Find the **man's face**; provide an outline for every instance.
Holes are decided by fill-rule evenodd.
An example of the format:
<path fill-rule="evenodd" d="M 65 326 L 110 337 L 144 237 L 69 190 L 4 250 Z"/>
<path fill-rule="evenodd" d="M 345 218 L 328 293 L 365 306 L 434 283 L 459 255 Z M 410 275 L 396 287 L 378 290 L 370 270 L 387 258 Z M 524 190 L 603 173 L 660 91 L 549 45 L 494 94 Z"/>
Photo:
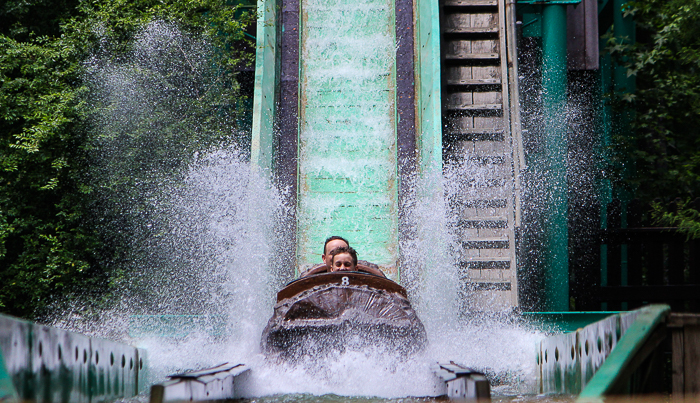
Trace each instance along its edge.
<path fill-rule="evenodd" d="M 339 253 L 341 254 L 335 255 L 332 261 L 331 272 L 342 271 L 355 271 L 357 266 L 353 263 L 353 259 L 350 253 Z"/>
<path fill-rule="evenodd" d="M 331 267 L 332 265 L 331 257 L 329 256 L 329 252 L 338 247 L 348 247 L 349 245 L 345 242 L 342 240 L 338 239 L 334 239 L 326 244 L 325 248 L 325 252 L 322 256 L 322 260 L 326 263 L 327 266 Z"/>

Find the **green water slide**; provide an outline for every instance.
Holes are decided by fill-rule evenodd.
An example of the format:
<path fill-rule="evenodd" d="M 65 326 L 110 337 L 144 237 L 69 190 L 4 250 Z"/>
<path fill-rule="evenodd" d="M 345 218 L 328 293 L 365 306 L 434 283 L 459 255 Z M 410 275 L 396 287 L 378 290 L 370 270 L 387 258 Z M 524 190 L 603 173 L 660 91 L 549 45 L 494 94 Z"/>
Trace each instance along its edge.
<path fill-rule="evenodd" d="M 318 262 L 319 247 L 328 235 L 337 234 L 352 240 L 364 258 L 377 263 L 386 272 L 396 274 L 398 245 L 398 195 L 395 93 L 395 60 L 394 9 L 392 0 L 301 0 L 300 76 L 299 157 L 298 229 L 297 248 L 298 264 L 300 269 Z"/>
<path fill-rule="evenodd" d="M 287 1 L 261 0 L 259 4 L 252 150 L 251 161 L 266 174 L 288 184 L 296 206 L 296 272 L 319 262 L 324 239 L 332 234 L 346 237 L 357 250 L 361 258 L 377 263 L 391 278 L 399 278 L 399 256 L 401 184 L 400 159 L 410 160 L 412 173 L 441 168 L 439 38 L 430 37 L 438 22 L 437 2 L 423 2 L 418 4 L 427 21 L 414 30 L 413 18 L 407 19 L 405 14 L 412 11 L 412 6 L 403 7 L 400 0 L 299 0 Z M 413 40 L 420 44 L 418 62 L 414 63 Z M 429 71 L 419 85 L 414 85 L 414 75 Z M 397 66 L 397 56 L 409 58 L 410 63 Z M 397 22 L 397 11 L 404 22 Z"/>

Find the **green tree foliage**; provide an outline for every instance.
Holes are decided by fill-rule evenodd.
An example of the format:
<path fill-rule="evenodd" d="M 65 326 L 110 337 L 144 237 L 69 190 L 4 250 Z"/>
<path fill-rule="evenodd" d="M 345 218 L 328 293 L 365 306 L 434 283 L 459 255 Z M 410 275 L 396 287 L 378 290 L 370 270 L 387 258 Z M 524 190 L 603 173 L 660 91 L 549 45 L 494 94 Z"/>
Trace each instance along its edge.
<path fill-rule="evenodd" d="M 637 91 L 624 99 L 634 111 L 632 133 L 620 139 L 625 149 L 624 156 L 633 163 L 634 170 L 627 179 L 637 195 L 648 201 L 660 196 L 676 197 L 681 196 L 695 197 L 700 196 L 700 110 L 700 17 L 700 3 L 696 0 L 652 0 L 648 1 L 635 1 L 627 3 L 626 13 L 633 14 L 638 27 L 637 43 L 629 45 L 610 37 L 607 50 L 622 64 L 626 67 L 628 76 L 636 76 Z"/>
<path fill-rule="evenodd" d="M 608 38 L 607 49 L 618 63 L 626 67 L 628 76 L 636 76 L 637 89 L 634 94 L 626 94 L 619 100 L 623 107 L 633 111 L 631 133 L 624 133 L 618 138 L 619 154 L 627 166 L 624 185 L 646 204 L 657 198 L 663 198 L 667 202 L 677 197 L 692 199 L 700 196 L 700 23 L 700 3 L 696 0 L 650 0 L 627 2 L 624 13 L 633 15 L 637 25 L 637 43 L 629 44 L 625 38 Z M 651 215 L 658 225 L 679 226 L 687 229 L 690 235 L 698 236 L 698 212 L 685 203 L 677 213 L 663 212 L 656 203 Z"/>
<path fill-rule="evenodd" d="M 96 200 L 103 196 L 87 174 L 95 139 L 89 129 L 94 128 L 89 118 L 110 105 L 97 102 L 81 79 L 86 73 L 86 59 L 101 49 L 116 59 L 129 52 L 134 37 L 146 23 L 156 20 L 170 21 L 188 31 L 205 35 L 217 50 L 217 56 L 211 60 L 219 73 L 216 78 L 222 85 L 208 88 L 227 88 L 224 94 L 211 90 L 194 99 L 202 103 L 217 101 L 232 107 L 239 102 L 234 68 L 251 59 L 245 51 L 243 27 L 251 22 L 250 16 L 223 0 L 132 1 L 10 0 L 0 6 L 0 311 L 26 317 L 41 314 L 58 297 L 78 294 L 96 302 L 108 291 L 118 273 L 107 264 L 113 249 L 108 236 L 99 227 L 99 220 L 93 216 Z M 192 154 L 204 140 L 181 135 L 174 140 L 185 142 L 182 147 Z"/>

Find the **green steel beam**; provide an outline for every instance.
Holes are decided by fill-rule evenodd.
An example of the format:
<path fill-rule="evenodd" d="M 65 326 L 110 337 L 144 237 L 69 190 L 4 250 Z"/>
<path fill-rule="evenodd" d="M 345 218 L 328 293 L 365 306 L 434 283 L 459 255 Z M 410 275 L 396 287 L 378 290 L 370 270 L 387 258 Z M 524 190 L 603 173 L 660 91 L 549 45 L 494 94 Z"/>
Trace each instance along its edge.
<path fill-rule="evenodd" d="M 398 279 L 398 179 L 396 118 L 396 74 L 395 5 L 393 0 L 369 0 L 358 3 L 353 0 L 301 0 L 299 98 L 297 226 L 297 262 L 301 270 L 319 262 L 323 240 L 330 235 L 345 236 L 357 250 L 361 258 L 374 262 L 391 278 Z"/>
<path fill-rule="evenodd" d="M 547 179 L 548 203 L 549 207 L 546 211 L 545 224 L 547 238 L 544 289 L 545 311 L 569 311 L 568 236 L 568 199 L 567 195 L 568 187 L 566 174 L 567 156 L 567 137 L 566 122 L 567 100 L 567 39 L 566 6 L 562 4 L 549 4 L 543 6 L 542 21 L 543 63 L 542 79 L 543 83 L 543 105 L 544 109 L 546 162 L 544 168 Z"/>
<path fill-rule="evenodd" d="M 613 14 L 613 35 L 617 41 L 628 44 L 633 44 L 636 40 L 636 34 L 635 23 L 632 15 L 624 15 L 629 0 L 613 0 L 612 4 Z M 632 94 L 636 91 L 636 80 L 634 75 L 628 76 L 627 72 L 627 68 L 617 63 L 613 63 L 612 76 L 613 86 L 613 90 L 616 95 L 621 97 Z M 613 121 L 613 133 L 626 137 L 630 130 L 633 117 L 633 109 L 628 107 L 619 112 Z M 622 201 L 624 207 L 631 200 L 632 196 L 628 190 L 624 187 L 619 187 L 615 189 L 615 196 Z M 627 164 L 622 164 L 622 176 L 628 176 L 634 170 L 634 166 Z M 622 208 L 622 226 L 626 227 L 626 208 Z M 623 275 L 626 275 L 626 259 L 623 255 Z"/>
<path fill-rule="evenodd" d="M 606 155 L 612 144 L 612 106 L 608 99 L 599 103 L 599 118 L 597 122 L 597 130 L 599 134 L 599 141 L 597 147 L 598 155 Z M 596 187 L 596 192 L 600 205 L 600 228 L 605 229 L 608 227 L 607 220 L 608 205 L 613 201 L 613 188 L 611 180 L 607 177 L 602 177 L 597 180 Z M 609 92 L 612 84 L 611 59 L 610 54 L 606 52 L 600 56 L 600 93 L 603 94 Z M 601 287 L 607 286 L 607 245 L 600 245 L 600 255 L 601 279 L 600 283 Z M 601 160 L 598 167 L 601 172 L 607 169 L 608 161 Z M 606 45 L 606 40 L 600 38 L 599 46 L 602 50 Z M 607 303 L 603 303 L 603 309 L 607 309 Z"/>
<path fill-rule="evenodd" d="M 256 55 L 251 146 L 251 164 L 257 167 L 268 176 L 272 174 L 274 149 L 274 124 L 276 97 L 276 92 L 278 81 L 278 65 L 277 20 L 277 5 L 275 0 L 258 0 L 257 11 L 257 24 Z"/>
<path fill-rule="evenodd" d="M 442 172 L 442 147 L 441 80 L 440 37 L 440 21 L 438 0 L 416 0 L 417 15 L 416 44 L 417 49 L 415 70 L 417 117 L 417 139 L 418 165 L 420 174 L 424 176 Z M 441 189 L 434 189 L 436 193 Z"/>
<path fill-rule="evenodd" d="M 629 44 L 633 44 L 636 40 L 636 36 L 635 23 L 632 15 L 624 15 L 625 9 L 630 0 L 613 0 L 613 33 L 616 39 Z M 633 93 L 636 89 L 635 76 L 628 76 L 626 68 L 616 65 L 614 72 L 614 83 L 616 92 L 625 93 Z"/>
<path fill-rule="evenodd" d="M 670 307 L 666 305 L 653 305 L 641 309 L 635 320 L 619 340 L 617 344 L 605 361 L 600 367 L 579 396 L 579 401 L 588 401 L 601 398 L 607 395 L 622 393 L 627 386 L 630 377 L 641 363 L 662 340 L 657 331 L 663 330 L 663 326 L 670 312 Z"/>
<path fill-rule="evenodd" d="M 415 0 L 415 63 L 414 68 L 416 107 L 416 150 L 417 162 L 416 169 L 418 182 L 416 195 L 419 204 L 427 206 L 437 206 L 443 202 L 442 173 L 443 163 L 441 71 L 440 31 L 440 12 L 438 0 Z M 424 242 L 434 245 L 434 250 L 425 257 L 424 266 L 419 268 L 424 276 L 441 275 L 436 271 L 440 267 L 439 263 L 432 261 L 438 257 L 446 255 L 448 251 L 439 251 L 445 247 L 444 242 L 428 239 L 435 234 L 427 230 L 421 236 Z"/>

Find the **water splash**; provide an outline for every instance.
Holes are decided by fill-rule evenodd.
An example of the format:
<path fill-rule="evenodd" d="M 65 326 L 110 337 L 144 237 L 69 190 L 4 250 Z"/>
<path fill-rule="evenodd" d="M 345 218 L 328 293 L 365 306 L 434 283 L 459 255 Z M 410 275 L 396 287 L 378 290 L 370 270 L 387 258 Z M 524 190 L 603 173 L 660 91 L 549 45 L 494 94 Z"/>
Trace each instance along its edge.
<path fill-rule="evenodd" d="M 252 169 L 233 139 L 238 135 L 230 122 L 235 117 L 220 108 L 212 116 L 208 97 L 223 92 L 205 77 L 215 77 L 207 60 L 211 51 L 203 40 L 185 35 L 172 25 L 156 22 L 146 26 L 135 42 L 133 51 L 123 58 L 112 57 L 106 51 L 89 60 L 88 80 L 100 109 L 93 124 L 96 135 L 93 179 L 103 200 L 97 207 L 108 231 L 129 233 L 128 250 L 119 256 L 125 271 L 122 294 L 112 310 L 103 313 L 98 322 L 83 322 L 65 317 L 56 322 L 75 330 L 134 343 L 149 350 L 152 381 L 160 381 L 167 373 L 231 362 L 244 362 L 253 368 L 245 393 L 249 396 L 293 394 L 376 396 L 387 398 L 435 395 L 437 388 L 429 365 L 439 360 L 452 360 L 487 371 L 506 385 L 505 394 L 527 391 L 534 377 L 533 349 L 540 335 L 526 330 L 509 318 L 477 317 L 460 320 L 459 279 L 453 222 L 444 194 L 463 187 L 464 166 L 443 173 L 438 170 L 415 182 L 416 193 L 410 220 L 415 236 L 401 244 L 406 259 L 416 263 L 402 273 L 417 311 L 426 325 L 430 344 L 426 352 L 403 360 L 379 350 L 351 351 L 319 359 L 312 357 L 298 365 L 271 362 L 259 353 L 260 334 L 272 312 L 274 294 L 291 276 L 283 262 L 293 251 L 281 249 L 278 242 L 286 227 L 290 210 L 283 194 Z M 207 314 L 208 325 L 183 337 L 141 337 L 129 332 L 132 314 Z M 350 75 L 350 80 L 358 82 L 364 78 Z"/>

